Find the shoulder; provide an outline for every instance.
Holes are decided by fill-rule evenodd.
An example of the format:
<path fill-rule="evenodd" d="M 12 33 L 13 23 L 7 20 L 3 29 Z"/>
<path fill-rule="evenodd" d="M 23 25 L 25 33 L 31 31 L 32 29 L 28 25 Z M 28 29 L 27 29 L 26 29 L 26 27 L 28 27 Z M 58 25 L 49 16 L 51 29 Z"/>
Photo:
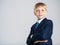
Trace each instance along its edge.
<path fill-rule="evenodd" d="M 51 19 L 47 19 L 46 24 L 50 24 L 53 25 L 53 21 Z"/>
<path fill-rule="evenodd" d="M 31 26 L 31 28 L 35 28 L 34 27 L 36 23 L 33 23 Z"/>

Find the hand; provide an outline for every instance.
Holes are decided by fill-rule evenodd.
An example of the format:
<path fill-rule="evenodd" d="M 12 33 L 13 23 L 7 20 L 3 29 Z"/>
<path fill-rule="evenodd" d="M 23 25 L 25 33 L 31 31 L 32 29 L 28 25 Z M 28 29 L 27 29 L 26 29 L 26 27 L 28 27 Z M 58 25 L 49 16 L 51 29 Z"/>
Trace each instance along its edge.
<path fill-rule="evenodd" d="M 48 40 L 38 40 L 33 43 L 44 42 L 48 42 Z"/>

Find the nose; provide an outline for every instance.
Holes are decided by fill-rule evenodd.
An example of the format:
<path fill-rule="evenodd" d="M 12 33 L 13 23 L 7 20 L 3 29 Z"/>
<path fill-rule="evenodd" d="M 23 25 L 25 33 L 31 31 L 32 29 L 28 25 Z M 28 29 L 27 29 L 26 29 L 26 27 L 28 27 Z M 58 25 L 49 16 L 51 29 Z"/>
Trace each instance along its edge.
<path fill-rule="evenodd" d="M 41 11 L 39 11 L 39 14 L 41 14 Z"/>

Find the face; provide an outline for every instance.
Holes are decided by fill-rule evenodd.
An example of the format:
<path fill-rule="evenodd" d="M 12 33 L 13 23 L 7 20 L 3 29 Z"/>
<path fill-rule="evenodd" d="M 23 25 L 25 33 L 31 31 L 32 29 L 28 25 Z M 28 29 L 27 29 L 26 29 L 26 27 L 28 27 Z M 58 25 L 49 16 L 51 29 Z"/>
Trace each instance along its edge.
<path fill-rule="evenodd" d="M 40 19 L 44 18 L 47 13 L 46 7 L 38 6 L 40 7 L 37 7 L 34 11 L 35 16 L 36 15 L 38 19 Z"/>

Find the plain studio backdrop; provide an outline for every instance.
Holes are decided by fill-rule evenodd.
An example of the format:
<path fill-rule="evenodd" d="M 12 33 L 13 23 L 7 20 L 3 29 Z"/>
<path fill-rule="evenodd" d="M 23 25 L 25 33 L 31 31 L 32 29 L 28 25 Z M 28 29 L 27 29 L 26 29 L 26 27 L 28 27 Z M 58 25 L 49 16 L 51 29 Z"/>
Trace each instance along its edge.
<path fill-rule="evenodd" d="M 33 12 L 34 10 L 34 5 L 38 2 L 43 2 L 47 5 L 48 11 L 48 13 L 46 17 L 52 20 L 53 20 L 54 25 L 53 30 L 53 36 L 52 37 L 53 41 L 53 45 L 60 45 L 60 0 L 0 0 L 0 45 L 26 45 L 26 40 L 30 32 L 30 29 L 33 23 L 34 24 L 35 23 L 37 18 L 36 19 L 36 15 L 35 17 Z"/>

